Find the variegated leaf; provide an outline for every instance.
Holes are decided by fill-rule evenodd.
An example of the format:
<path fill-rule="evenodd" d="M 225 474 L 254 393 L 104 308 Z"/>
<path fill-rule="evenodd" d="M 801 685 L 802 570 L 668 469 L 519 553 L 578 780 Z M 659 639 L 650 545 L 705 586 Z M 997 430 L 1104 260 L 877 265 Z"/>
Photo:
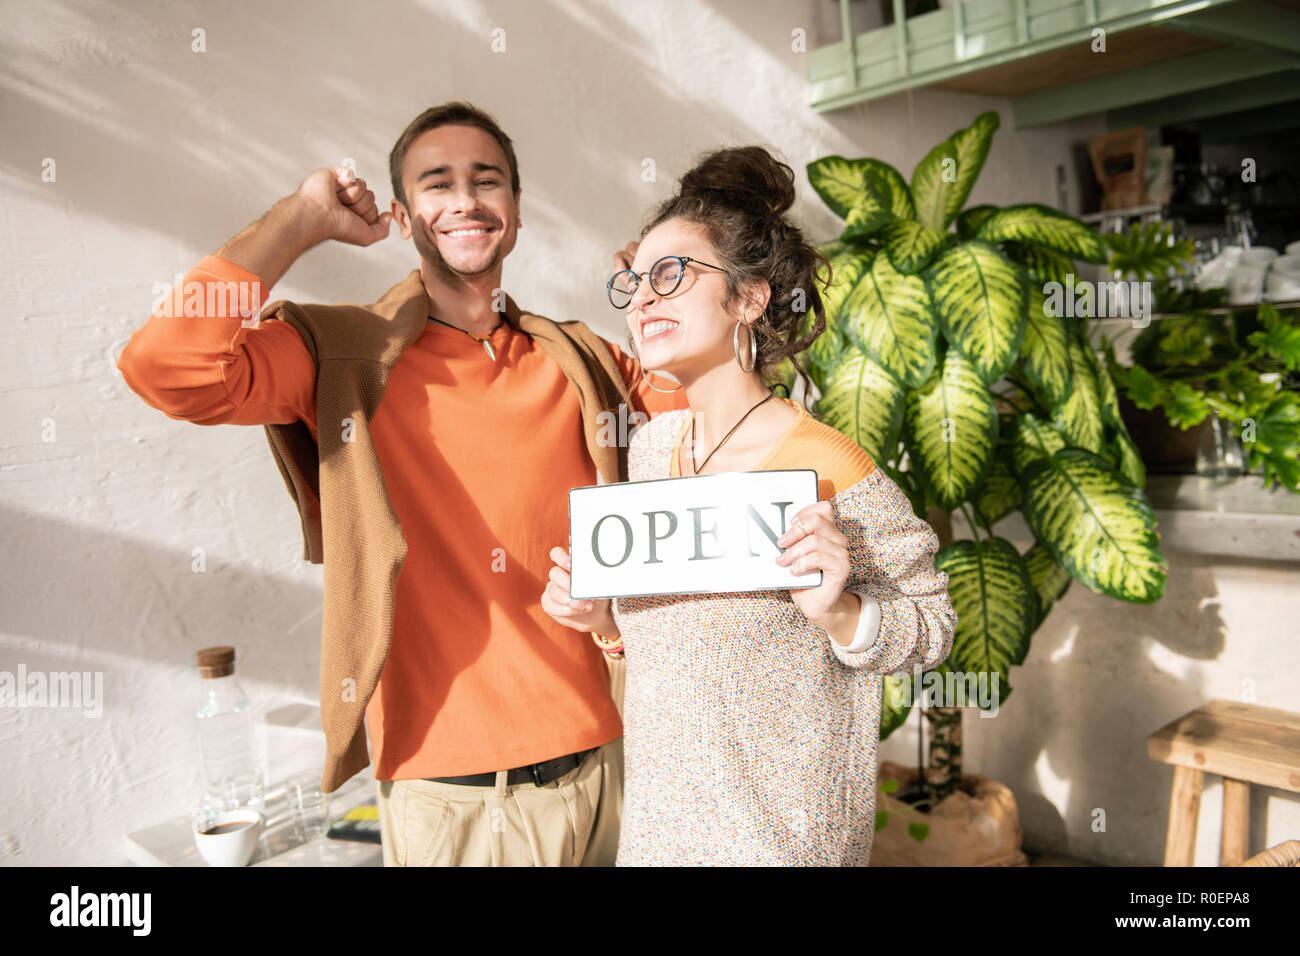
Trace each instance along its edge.
<path fill-rule="evenodd" d="M 932 149 L 915 167 L 911 184 L 911 194 L 917 210 L 916 218 L 923 224 L 943 231 L 960 212 L 986 160 L 993 135 L 999 124 L 998 113 L 990 111 L 979 115 L 970 127 L 958 131 Z"/>
<path fill-rule="evenodd" d="M 1034 460 L 1049 457 L 1066 446 L 1065 438 L 1053 424 L 1044 421 L 1032 413 L 1025 413 L 1012 420 L 1012 463 L 1017 474 L 1022 474 Z"/>
<path fill-rule="evenodd" d="M 912 679 L 912 674 L 885 675 L 882 681 L 882 692 L 879 740 L 883 741 L 895 730 L 902 726 L 910 713 L 916 697 L 909 685 Z"/>
<path fill-rule="evenodd" d="M 970 362 L 955 350 L 949 349 L 934 377 L 922 387 L 908 392 L 905 405 L 907 449 L 933 498 L 946 510 L 953 510 L 969 497 L 983 479 L 990 462 L 998 425 L 993 396 Z"/>
<path fill-rule="evenodd" d="M 1039 600 L 1040 613 L 1039 622 L 1045 619 L 1052 604 L 1064 594 L 1073 579 L 1056 561 L 1049 550 L 1040 542 L 1036 542 L 1024 556 L 1025 563 Z"/>
<path fill-rule="evenodd" d="M 846 341 L 836 328 L 829 327 L 821 335 L 817 337 L 809 347 L 807 353 L 809 360 L 815 367 L 824 372 L 831 372 L 838 363 L 841 354 L 847 346 Z"/>
<path fill-rule="evenodd" d="M 890 262 L 898 272 L 909 275 L 922 271 L 945 244 L 945 233 L 924 226 L 913 220 L 894 220 L 881 229 L 885 250 Z"/>
<path fill-rule="evenodd" d="M 1021 204 L 1002 208 L 984 220 L 977 232 L 977 237 L 991 242 L 1014 241 L 1046 248 L 1071 258 L 1099 264 L 1105 261 L 1105 250 L 1096 231 L 1074 217 L 1040 204 Z"/>
<path fill-rule="evenodd" d="M 1111 465 L 1095 454 L 1076 448 L 1066 448 L 1047 458 L 1033 462 L 1021 476 L 1024 493 L 1023 513 L 1033 532 L 1071 576 L 1096 592 L 1135 603 L 1151 603 L 1163 595 L 1168 565 L 1158 548 L 1155 515 L 1143 492 L 1123 478 Z"/>
<path fill-rule="evenodd" d="M 1145 468 L 1139 450 L 1126 431 L 1120 430 L 1112 434 L 1107 447 L 1107 457 L 1126 480 L 1140 488 L 1145 488 L 1146 480 Z"/>
<path fill-rule="evenodd" d="M 897 445 L 902 424 L 904 389 L 896 379 L 868 357 L 851 349 L 843 357 L 828 380 L 825 392 L 818 402 L 817 412 L 824 422 L 854 440 L 874 461 L 883 462 L 892 458 Z"/>
<path fill-rule="evenodd" d="M 1097 384 L 1088 350 L 1075 337 L 1070 336 L 1067 345 L 1072 368 L 1073 382 L 1069 395 L 1054 412 L 1053 421 L 1065 437 L 1069 445 L 1099 454 L 1103 448 L 1104 426 Z"/>
<path fill-rule="evenodd" d="M 889 222 L 892 214 L 877 194 L 867 193 L 850 210 L 845 220 L 845 226 L 841 238 L 848 242 L 860 242 L 870 238 Z"/>
<path fill-rule="evenodd" d="M 858 161 L 865 165 L 869 173 L 874 175 L 878 190 L 889 192 L 888 205 L 895 218 L 907 220 L 915 219 L 916 213 L 915 206 L 907 183 L 898 170 L 889 164 L 875 159 L 863 159 Z"/>
<path fill-rule="evenodd" d="M 906 385 L 915 386 L 926 381 L 934 369 L 936 326 L 925 284 L 919 277 L 902 275 L 893 268 L 885 255 L 877 253 L 872 257 L 863 254 L 832 263 L 835 274 L 826 307 L 836 312 L 838 324 L 849 340 Z"/>
<path fill-rule="evenodd" d="M 991 215 L 996 212 L 998 207 L 988 204 L 981 204 L 964 209 L 956 219 L 957 233 L 960 239 L 964 241 L 973 238 L 981 224 Z"/>
<path fill-rule="evenodd" d="M 823 308 L 825 324 L 825 330 L 815 338 L 804 354 L 807 361 L 813 369 L 820 373 L 825 373 L 832 370 L 847 343 L 838 323 L 838 315 L 830 309 L 823 297 Z M 800 323 L 800 337 L 810 334 L 815 325 L 816 312 L 810 308 L 804 314 Z M 835 254 L 842 254 L 848 250 L 840 247 Z M 823 273 L 822 280 L 826 279 Z"/>
<path fill-rule="evenodd" d="M 860 240 L 868 237 L 893 217 L 890 205 L 892 199 L 882 187 L 873 163 L 877 161 L 851 160 L 834 154 L 811 162 L 806 166 L 809 180 L 814 189 L 834 212 L 847 222 L 843 236 L 844 240 Z"/>
<path fill-rule="evenodd" d="M 840 218 L 847 218 L 850 211 L 858 202 L 864 192 L 878 192 L 867 165 L 858 160 L 850 160 L 838 155 L 830 155 L 808 163 L 806 169 L 810 183 L 815 191 Z"/>
<path fill-rule="evenodd" d="M 1066 398 L 1072 389 L 1072 377 L 1067 332 L 1061 318 L 1047 312 L 1043 293 L 1032 285 L 1029 289 L 1029 303 L 1026 329 L 1020 353 L 1019 365 L 1026 379 L 1036 387 L 1049 408 L 1057 408 Z"/>
<path fill-rule="evenodd" d="M 942 253 L 924 273 L 925 279 L 941 329 L 950 343 L 971 360 L 986 383 L 994 383 L 1009 369 L 1020 351 L 1027 321 L 1026 308 L 1027 288 L 1022 269 L 1008 260 L 991 244 L 976 240 L 961 244 Z"/>
<path fill-rule="evenodd" d="M 1003 539 L 996 537 L 978 541 L 960 540 L 940 550 L 934 560 L 935 566 L 949 577 L 948 591 L 957 619 L 952 651 L 947 660 L 948 666 L 957 672 L 997 674 L 1001 685 L 1009 688 L 1009 667 L 1024 663 L 1038 615 L 1038 600 L 1024 560 L 1015 547 Z"/>
<path fill-rule="evenodd" d="M 1119 406 L 1118 395 L 1113 381 L 1105 364 L 1098 359 L 1094 351 L 1089 347 L 1080 344 L 1080 349 L 1088 360 L 1096 384 L 1100 410 L 1103 421 L 1113 428 L 1124 428 Z"/>
<path fill-rule="evenodd" d="M 986 526 L 990 527 L 1019 508 L 1021 503 L 1021 490 L 1015 474 L 1003 454 L 995 450 L 990 468 L 971 501 L 977 513 Z"/>
<path fill-rule="evenodd" d="M 1075 274 L 1075 268 L 1070 259 L 1051 250 L 1009 242 L 1002 245 L 1010 259 L 1025 266 L 1030 282 L 1041 288 L 1051 281 L 1063 286 L 1074 280 L 1069 277 Z"/>

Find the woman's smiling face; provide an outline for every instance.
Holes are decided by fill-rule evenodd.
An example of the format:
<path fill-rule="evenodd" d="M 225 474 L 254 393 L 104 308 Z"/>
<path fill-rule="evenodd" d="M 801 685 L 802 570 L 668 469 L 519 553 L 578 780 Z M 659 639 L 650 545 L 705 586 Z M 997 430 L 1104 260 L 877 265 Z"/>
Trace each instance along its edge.
<path fill-rule="evenodd" d="M 693 378 L 722 363 L 735 360 L 732 336 L 742 303 L 731 310 L 726 309 L 727 274 L 700 263 L 722 267 L 717 253 L 702 227 L 684 219 L 672 218 L 656 226 L 640 242 L 631 268 L 640 274 L 648 271 L 664 256 L 687 257 L 700 262 L 687 262 L 680 284 L 666 297 L 653 290 L 646 275 L 642 277 L 626 311 L 627 322 L 644 368 L 668 371 L 680 380 L 683 374 Z"/>

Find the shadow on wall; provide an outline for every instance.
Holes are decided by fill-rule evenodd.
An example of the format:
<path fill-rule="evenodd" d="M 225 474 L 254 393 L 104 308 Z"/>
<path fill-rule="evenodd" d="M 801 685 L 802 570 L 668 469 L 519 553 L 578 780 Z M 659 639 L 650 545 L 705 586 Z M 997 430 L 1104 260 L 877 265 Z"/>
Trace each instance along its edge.
<path fill-rule="evenodd" d="M 830 227 L 838 222 L 804 184 L 801 132 L 865 142 L 854 154 L 881 155 L 909 174 L 916 159 L 961 122 L 911 139 L 911 100 L 877 104 L 816 121 L 791 114 L 793 103 L 806 104 L 805 60 L 790 53 L 790 29 L 807 27 L 809 49 L 826 40 L 797 19 L 806 14 L 838 28 L 832 3 L 789 5 L 777 0 L 639 5 L 556 2 L 370 3 L 361 30 L 338 28 L 357 17 L 353 5 L 302 1 L 218 7 L 108 0 L 89 9 L 59 0 L 11 16 L 15 27 L 1 35 L 0 184 L 44 204 L 69 234 L 69 259 L 91 238 L 144 233 L 172 238 L 179 250 L 213 249 L 297 185 L 310 169 L 351 159 L 386 206 L 388 152 L 404 125 L 426 106 L 463 97 L 490 111 L 514 137 L 522 171 L 525 230 L 506 274 L 523 278 L 522 304 L 548 311 L 555 301 L 596 328 L 619 325 L 600 294 L 612 249 L 621 247 L 701 149 L 753 141 L 784 150 L 799 174 L 800 210 Z M 0 653 L 54 670 L 105 660 L 105 714 L 129 698 L 139 662 L 160 662 L 192 675 L 194 650 L 217 642 L 256 647 L 261 634 L 277 642 L 276 653 L 240 655 L 241 678 L 314 690 L 318 682 L 320 588 L 209 559 L 206 573 L 194 574 L 191 554 L 21 510 L 0 507 L 8 561 L 22 564 L 29 589 L 0 602 L 0 628 L 17 639 Z M 997 773 L 1029 802 L 1027 833 L 1052 832 L 1061 816 L 1033 802 L 1042 768 L 1070 781 L 1093 802 L 1099 768 L 1115 765 L 1103 748 L 1123 747 L 1134 776 L 1108 783 L 1103 806 L 1121 808 L 1129 792 L 1168 791 L 1168 772 L 1145 758 L 1144 735 L 1200 701 L 1198 688 L 1179 685 L 1131 640 L 1116 652 L 1113 634 L 1166 634 L 1171 606 L 1193 623 L 1188 648 L 1170 648 L 1209 660 L 1222 648 L 1221 628 L 1207 632 L 1200 600 L 1215 593 L 1206 571 L 1187 582 L 1170 579 L 1170 597 L 1150 608 L 1133 608 L 1073 589 L 1054 617 L 1083 621 L 1074 635 L 1046 626 L 1019 681 L 1026 686 L 1003 719 L 1032 694 L 1051 714 L 1024 708 L 1024 733 L 1043 745 L 1034 758 Z M 394 232 L 364 254 L 329 243 L 299 273 L 312 301 L 371 301 L 411 269 L 415 251 Z M 1117 686 L 1143 689 L 1142 721 L 1119 741 L 1079 741 Z M 57 732 L 54 712 L 38 720 L 65 744 L 73 733 L 96 734 L 89 749 L 108 760 L 142 731 L 137 723 Z M 1084 687 L 1064 683 L 1051 658 L 1095 653 L 1089 634 L 1104 635 L 1107 652 Z M 772 62 L 740 101 L 703 81 L 721 65 L 740 75 Z M 927 92 L 925 103 L 965 117 L 998 101 Z M 175 261 L 141 261 L 134 281 L 168 281 L 190 251 L 177 251 Z M 993 147 L 1012 158 L 1048 136 L 1036 133 L 1014 147 L 1005 133 Z M 57 160 L 57 184 L 39 181 L 44 157 Z M 122 386 L 112 356 L 102 364 L 104 380 Z M 492 53 L 493 28 L 505 29 L 506 53 Z M 77 277 L 89 301 L 96 284 L 82 265 Z M 655 183 L 640 179 L 646 157 L 658 163 Z M 205 29 L 206 53 L 191 52 L 195 28 Z M 265 491 L 287 509 L 277 476 Z M 58 780 L 43 790 L 76 791 L 74 780 Z M 267 454 L 262 436 L 249 434 L 260 458 Z M 791 87 L 762 88 L 774 76 Z M 1007 160 L 1008 178 L 1024 166 Z"/>
<path fill-rule="evenodd" d="M 1114 865 L 1160 865 L 1163 859 L 1173 768 L 1147 757 L 1146 736 L 1214 696 L 1195 662 L 1213 662 L 1223 654 L 1227 641 L 1213 565 L 1227 560 L 1172 552 L 1165 595 L 1152 605 L 1127 604 L 1093 593 L 1075 582 L 1036 634 L 1025 666 L 1012 673 L 1018 693 L 1006 705 L 1007 723 L 992 723 L 988 732 L 997 737 L 1008 733 L 1036 743 L 1037 747 L 985 745 L 988 766 L 971 768 L 1007 783 L 1016 793 L 1026 845 Z M 1106 711 L 1126 715 L 1121 725 Z M 1251 838 L 1262 842 L 1262 829 Z"/>
<path fill-rule="evenodd" d="M 671 7 L 575 2 L 377 2 L 365 5 L 294 0 L 268 5 L 57 0 L 11 12 L 0 38 L 0 186 L 38 209 L 10 244 L 42 248 L 42 261 L 19 261 L 5 298 L 22 311 L 47 298 L 58 304 L 33 316 L 49 323 L 30 339 L 45 364 L 15 362 L 10 386 L 35 408 L 62 409 L 84 427 L 104 486 L 85 496 L 85 462 L 42 444 L 21 462 L 40 485 L 17 507 L 0 507 L 10 569 L 0 610 L 0 669 L 104 670 L 104 720 L 94 721 L 54 709 L 0 712 L 0 740 L 16 774 L 12 838 L 42 862 L 114 861 L 120 833 L 164 813 L 183 773 L 167 761 L 188 742 L 189 730 L 175 720 L 193 698 L 194 650 L 216 643 L 235 643 L 244 682 L 280 684 L 315 695 L 319 679 L 320 586 L 226 564 L 210 550 L 205 574 L 194 573 L 189 549 L 113 532 L 121 514 L 153 538 L 180 540 L 201 510 L 240 499 L 215 486 L 245 462 L 244 450 L 226 440 L 235 457 L 203 456 L 192 433 L 181 450 L 162 443 L 190 425 L 152 422 L 145 433 L 159 440 L 145 474 L 114 445 L 132 430 L 102 413 L 124 388 L 103 326 L 137 328 L 147 316 L 151 288 L 234 234 L 315 168 L 351 159 L 386 205 L 388 152 L 404 125 L 430 104 L 465 98 L 490 111 L 515 138 L 522 171 L 525 230 L 506 272 L 522 281 L 524 306 L 613 329 L 619 322 L 601 294 L 610 259 L 698 151 L 726 142 L 771 141 L 795 150 L 814 121 L 787 107 L 803 96 L 802 66 L 766 73 L 736 96 L 717 94 L 718 57 L 740 75 L 789 49 L 779 0 L 729 2 L 731 22 L 700 1 Z M 290 274 L 305 301 L 371 301 L 411 270 L 415 251 L 393 231 L 388 241 L 363 251 L 327 243 Z M 243 436 L 269 478 L 249 491 L 289 508 L 259 430 Z M 766 50 L 735 26 L 749 15 L 783 24 Z M 172 505 L 156 493 L 170 475 L 177 493 L 204 492 Z M 642 182 L 642 159 L 656 159 L 657 181 Z M 56 182 L 40 180 L 45 158 L 56 162 Z M 505 53 L 492 52 L 493 28 L 504 29 Z M 192 52 L 193 30 L 204 29 L 205 53 Z M 0 831 L 0 859 L 12 854 L 11 835 Z M 51 801 L 68 810 L 59 819 L 42 814 Z M 232 520 L 225 540 L 245 541 Z"/>
<path fill-rule="evenodd" d="M 162 662 L 195 674 L 194 652 L 209 645 L 234 644 L 241 653 L 237 665 L 241 680 L 280 683 L 314 690 L 318 685 L 321 593 L 318 587 L 228 564 L 209 554 L 204 572 L 194 571 L 194 556 L 107 532 L 0 506 L 0 534 L 7 543 L 6 562 L 21 562 L 24 567 L 45 569 L 41 575 L 4 573 L 5 580 L 40 581 L 41 591 L 7 595 L 0 605 L 0 631 L 45 649 L 38 652 L 63 661 L 61 669 L 102 669 L 90 664 L 99 653 L 118 661 L 119 673 L 106 672 L 105 716 L 112 715 L 113 702 L 129 698 L 106 694 L 109 685 L 129 686 L 135 661 Z M 28 651 L 6 641 L 0 668 L 12 671 L 19 659 L 36 669 Z M 277 642 L 275 655 L 255 653 L 262 640 Z M 301 642 L 300 653 L 285 653 L 286 641 Z"/>
<path fill-rule="evenodd" d="M 194 653 L 207 645 L 234 644 L 241 681 L 259 718 L 269 702 L 315 696 L 319 684 L 320 587 L 228 564 L 209 556 L 203 573 L 195 573 L 191 553 L 0 506 L 0 535 L 6 543 L 0 581 L 0 670 L 16 676 L 41 674 L 50 689 L 44 703 L 0 707 L 0 737 L 6 765 L 19 777 L 0 786 L 6 794 L 0 821 L 0 865 L 119 865 L 121 834 L 184 811 L 199 781 L 191 715 L 201 689 Z M 54 692 L 55 682 L 74 672 L 77 683 Z"/>
<path fill-rule="evenodd" d="M 353 158 L 382 201 L 387 198 L 386 154 L 403 126 L 424 107 L 464 97 L 491 111 L 518 140 L 526 210 L 542 208 L 550 233 L 625 236 L 694 150 L 729 132 L 763 140 L 762 115 L 746 121 L 702 84 L 663 68 L 645 34 L 678 37 L 744 65 L 749 41 L 725 21 L 726 49 L 716 47 L 716 36 L 685 30 L 672 12 L 654 11 L 650 20 L 627 8 L 576 3 L 373 3 L 365 9 L 373 47 L 361 49 L 355 31 L 332 29 L 320 3 L 292 0 L 269 9 L 237 4 L 223 8 L 113 0 L 89 8 L 59 0 L 13 17 L 15 28 L 0 35 L 4 136 L 0 136 L 0 183 L 41 203 L 76 237 L 141 233 L 173 237 L 178 246 L 212 249 L 287 192 L 312 168 Z M 0 510 L 12 560 L 38 571 L 46 593 L 11 594 L 0 614 L 19 644 L 47 642 L 51 654 L 95 652 L 191 667 L 194 649 L 259 633 L 283 634 L 320 610 L 319 590 L 210 561 L 205 574 L 193 573 L 190 554 L 19 510 Z M 393 234 L 365 255 L 330 244 L 304 273 L 314 301 L 370 301 L 409 271 L 414 249 Z M 298 687 L 316 688 L 319 634 L 304 628 L 302 661 L 264 673 L 255 658 L 241 659 L 240 673 L 250 680 L 290 680 Z M 564 269 L 527 269 L 529 286 L 571 286 L 589 272 L 598 316 L 616 322 L 599 293 L 608 258 Z M 564 258 L 567 250 L 526 236 L 513 257 Z M 177 262 L 141 261 L 135 282 L 171 281 Z M 612 106 L 635 102 L 637 123 L 618 128 Z M 659 183 L 641 183 L 641 160 L 659 158 Z M 74 402 L 93 407 L 94 382 L 77 381 Z M 122 388 L 113 354 L 103 364 L 102 379 Z M 45 156 L 56 161 L 57 182 L 40 181 Z M 253 608 L 276 608 L 276 620 L 247 620 Z M 492 52 L 493 29 L 504 29 L 505 53 Z M 194 29 L 204 29 L 205 53 L 192 51 Z M 283 506 L 283 490 L 274 482 L 266 492 Z M 133 328 L 146 320 L 148 298 L 143 298 Z M 352 18 L 353 7 L 338 3 L 340 18 Z M 246 436 L 265 456 L 262 436 Z M 37 298 L 40 290 L 20 289 L 17 295 Z M 610 202 L 574 202 L 594 194 Z"/>
<path fill-rule="evenodd" d="M 696 37 L 700 55 L 733 59 L 741 70 L 749 58 L 788 48 L 788 36 L 772 36 L 767 51 L 746 49 L 732 24 L 715 14 L 722 31 L 683 32 L 678 14 L 579 4 L 440 4 L 435 8 L 388 2 L 367 5 L 366 15 L 378 28 L 370 51 L 359 48 L 352 30 L 319 29 L 305 42 L 296 25 L 324 22 L 321 5 L 300 0 L 267 8 L 233 6 L 214 13 L 184 6 L 116 1 L 83 12 L 71 3 L 46 4 L 19 32 L 0 37 L 7 136 L 0 137 L 0 176 L 7 187 L 47 201 L 55 188 L 63 208 L 129 229 L 133 226 L 213 249 L 316 168 L 353 158 L 385 208 L 388 200 L 386 154 L 404 125 L 425 106 L 464 97 L 495 114 L 507 131 L 517 130 L 525 206 L 585 235 L 629 232 L 697 151 L 728 137 L 763 143 L 770 134 L 759 115 L 747 120 L 701 85 L 664 68 L 647 36 Z M 381 255 L 394 263 L 414 258 L 394 230 Z M 390 285 L 391 269 L 377 265 L 373 287 L 342 294 L 363 298 Z M 615 127 L 613 107 L 620 101 L 635 104 L 635 123 Z M 658 186 L 639 180 L 645 156 L 658 159 Z M 57 185 L 40 182 L 43 158 L 57 161 Z M 205 28 L 206 52 L 192 52 L 191 30 Z M 145 263 L 143 280 L 155 281 L 168 267 Z M 493 31 L 504 29 L 505 52 L 492 52 Z M 603 279 L 604 259 L 589 266 L 593 277 Z M 609 201 L 575 203 L 572 197 L 592 195 Z"/>

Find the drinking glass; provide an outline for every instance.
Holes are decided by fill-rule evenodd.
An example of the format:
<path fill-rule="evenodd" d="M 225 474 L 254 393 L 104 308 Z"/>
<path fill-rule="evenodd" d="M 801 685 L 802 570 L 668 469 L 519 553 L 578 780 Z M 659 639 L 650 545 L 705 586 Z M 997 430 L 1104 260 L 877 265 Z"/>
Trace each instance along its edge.
<path fill-rule="evenodd" d="M 1202 476 L 1218 478 L 1236 477 L 1245 473 L 1243 442 L 1235 435 L 1233 423 L 1212 413 L 1207 422 L 1198 446 L 1196 458 L 1196 472 Z"/>
<path fill-rule="evenodd" d="M 308 841 L 325 836 L 330 824 L 328 794 L 324 793 L 320 786 L 322 771 L 312 771 L 294 775 L 285 781 L 285 796 L 303 838 Z"/>
<path fill-rule="evenodd" d="M 1225 231 L 1233 244 L 1240 245 L 1244 248 L 1251 248 L 1257 236 L 1257 231 L 1249 210 L 1238 211 L 1234 210 L 1226 214 L 1225 221 Z"/>

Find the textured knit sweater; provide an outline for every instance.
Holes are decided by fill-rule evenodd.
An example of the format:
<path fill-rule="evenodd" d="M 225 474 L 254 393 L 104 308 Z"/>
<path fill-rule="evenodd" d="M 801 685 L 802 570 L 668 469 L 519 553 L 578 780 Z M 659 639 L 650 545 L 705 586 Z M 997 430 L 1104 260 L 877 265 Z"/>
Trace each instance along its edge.
<path fill-rule="evenodd" d="M 804 413 L 755 471 L 813 467 L 819 475 L 819 497 L 830 498 L 838 527 L 850 541 L 851 573 L 847 584 L 878 599 L 882 612 L 878 638 L 864 652 L 849 652 L 807 619 L 785 590 L 617 598 L 613 610 L 625 645 L 624 736 L 625 762 L 624 810 L 617 865 L 867 865 L 874 835 L 876 764 L 883 675 L 938 665 L 950 652 L 957 617 L 947 595 L 947 576 L 933 567 L 938 537 L 913 511 L 903 492 L 847 437 Z M 689 409 L 665 412 L 635 431 L 629 444 L 629 480 L 653 480 L 674 475 L 674 459 L 689 423 Z"/>

